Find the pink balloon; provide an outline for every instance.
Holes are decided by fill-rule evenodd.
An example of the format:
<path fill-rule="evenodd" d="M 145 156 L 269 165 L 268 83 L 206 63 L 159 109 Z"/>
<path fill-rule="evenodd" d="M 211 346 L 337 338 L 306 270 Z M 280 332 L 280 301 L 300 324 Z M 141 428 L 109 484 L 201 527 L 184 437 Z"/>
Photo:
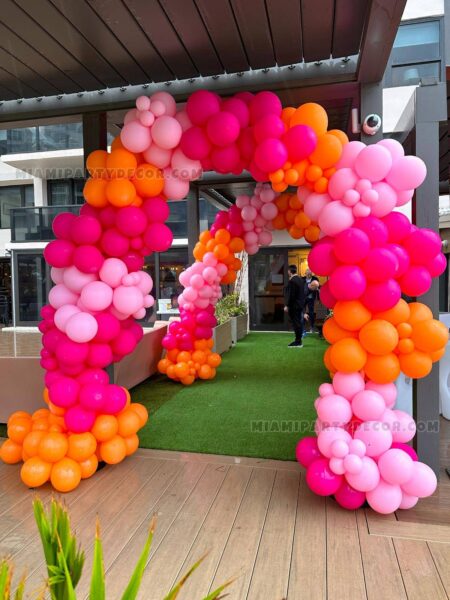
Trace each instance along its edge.
<path fill-rule="evenodd" d="M 128 274 L 128 270 L 125 264 L 121 259 L 115 258 L 109 258 L 104 261 L 101 270 L 100 268 L 99 276 L 102 281 L 112 288 L 116 288 L 121 284 L 122 278 Z"/>
<path fill-rule="evenodd" d="M 68 430 L 74 433 L 83 433 L 91 430 L 94 424 L 96 413 L 81 406 L 77 405 L 69 408 L 63 417 Z"/>
<path fill-rule="evenodd" d="M 233 143 L 223 147 L 215 147 L 211 153 L 211 159 L 213 168 L 219 173 L 226 174 L 234 171 L 238 166 L 240 162 L 240 156 L 238 146 L 234 143 Z"/>
<path fill-rule="evenodd" d="M 344 230 L 335 237 L 333 249 L 335 255 L 339 261 L 353 265 L 362 261 L 368 256 L 370 249 L 370 241 L 366 233 L 360 229 L 352 227 L 351 228 Z"/>
<path fill-rule="evenodd" d="M 374 216 L 369 216 L 363 218 L 357 219 L 354 226 L 367 234 L 371 243 L 372 247 L 383 246 L 386 244 L 388 237 L 388 231 L 386 226 L 382 220 Z"/>
<path fill-rule="evenodd" d="M 403 245 L 408 253 L 413 264 L 426 265 L 440 253 L 442 242 L 439 235 L 435 231 L 428 229 L 415 229 L 407 238 L 403 240 Z"/>
<path fill-rule="evenodd" d="M 303 467 L 307 468 L 313 462 L 318 459 L 322 456 L 318 448 L 317 441 L 317 437 L 306 437 L 298 441 L 296 448 L 296 456 L 297 460 Z"/>
<path fill-rule="evenodd" d="M 98 412 L 102 412 L 104 406 L 106 393 L 106 386 L 96 382 L 84 384 L 80 390 L 79 401 L 81 406 L 87 410 Z"/>
<path fill-rule="evenodd" d="M 173 239 L 173 235 L 170 229 L 164 223 L 151 223 L 144 235 L 144 240 L 149 249 L 154 252 L 162 252 L 167 250 L 171 246 Z"/>
<path fill-rule="evenodd" d="M 402 500 L 399 507 L 401 509 L 410 509 L 414 507 L 417 503 L 419 499 L 419 498 L 415 496 L 411 496 L 407 494 L 403 493 L 402 496 Z"/>
<path fill-rule="evenodd" d="M 343 168 L 336 171 L 329 180 L 328 193 L 332 199 L 339 200 L 343 198 L 345 193 L 350 190 L 354 190 L 357 183 L 358 179 L 352 168 Z"/>
<path fill-rule="evenodd" d="M 382 478 L 387 482 L 394 485 L 404 485 L 413 475 L 413 468 L 414 462 L 411 457 L 407 453 L 400 449 L 393 449 L 391 448 L 384 453 L 378 460 L 378 465 Z"/>
<path fill-rule="evenodd" d="M 210 141 L 217 146 L 227 146 L 237 140 L 240 132 L 240 122 L 234 114 L 224 111 L 220 111 L 210 117 L 207 122 L 207 134 Z"/>
<path fill-rule="evenodd" d="M 101 248 L 107 255 L 115 257 L 120 257 L 124 255 L 129 249 L 129 239 L 125 236 L 117 229 L 113 228 L 105 231 L 101 239 Z"/>
<path fill-rule="evenodd" d="M 249 111 L 246 103 L 242 100 L 236 97 L 226 99 L 222 101 L 222 109 L 233 114 L 238 119 L 241 128 L 247 127 L 249 123 Z"/>
<path fill-rule="evenodd" d="M 79 294 L 84 287 L 89 283 L 96 280 L 97 276 L 92 273 L 84 273 L 75 266 L 70 266 L 64 270 L 63 277 L 63 281 L 66 287 L 75 293 Z"/>
<path fill-rule="evenodd" d="M 68 267 L 72 264 L 73 255 L 75 248 L 72 242 L 62 239 L 58 239 L 50 242 L 44 249 L 43 254 L 46 261 L 49 264 L 53 267 L 61 268 Z"/>
<path fill-rule="evenodd" d="M 54 322 L 56 326 L 60 331 L 65 332 L 67 323 L 70 318 L 74 315 L 80 312 L 80 309 L 76 306 L 72 304 L 65 304 L 56 310 L 54 317 Z"/>
<path fill-rule="evenodd" d="M 363 492 L 358 491 L 353 488 L 345 481 L 343 481 L 340 487 L 335 494 L 335 498 L 338 504 L 344 508 L 348 510 L 355 510 L 361 507 L 364 503 L 367 495 Z"/>
<path fill-rule="evenodd" d="M 413 462 L 413 473 L 410 479 L 401 486 L 404 493 L 421 498 L 427 497 L 433 494 L 437 486 L 437 482 L 436 475 L 429 466 L 421 462 Z"/>
<path fill-rule="evenodd" d="M 313 221 L 318 222 L 321 213 L 324 208 L 331 200 L 328 194 L 322 194 L 310 193 L 306 188 L 307 194 L 305 198 L 304 194 L 305 188 L 299 186 L 297 189 L 297 195 L 301 201 L 304 205 L 304 211 L 309 218 Z"/>
<path fill-rule="evenodd" d="M 145 151 L 150 145 L 152 140 L 149 128 L 143 126 L 140 122 L 135 120 L 136 121 L 131 121 L 125 124 L 122 129 L 120 135 L 121 141 L 124 147 L 131 152 L 138 153 Z"/>
<path fill-rule="evenodd" d="M 327 459 L 321 458 L 311 463 L 307 468 L 306 479 L 307 484 L 314 493 L 321 496 L 328 496 L 336 493 L 343 481 L 342 476 L 334 474 L 329 467 Z"/>
<path fill-rule="evenodd" d="M 364 292 L 366 288 L 366 278 L 363 272 L 359 267 L 351 265 L 344 265 L 336 268 L 330 277 L 329 282 L 331 292 L 336 299 L 341 300 L 351 300 L 359 298 Z"/>
<path fill-rule="evenodd" d="M 324 456 L 328 457 L 332 457 L 331 446 L 335 440 L 342 440 L 348 443 L 351 441 L 351 436 L 347 431 L 340 427 L 326 427 L 319 433 L 318 438 L 318 447 L 320 451 Z"/>
<path fill-rule="evenodd" d="M 379 384 L 369 380 L 367 381 L 365 386 L 366 390 L 370 390 L 376 392 L 382 396 L 385 402 L 387 408 L 392 408 L 395 404 L 397 397 L 397 389 L 394 383 L 383 384 Z"/>
<path fill-rule="evenodd" d="M 414 189 L 421 185 L 425 178 L 427 172 L 425 164 L 421 159 L 415 156 L 404 156 L 397 159 L 392 166 L 391 170 L 386 177 L 386 181 L 396 189 L 401 191 Z"/>
<path fill-rule="evenodd" d="M 188 195 L 189 191 L 189 181 L 186 179 L 182 179 L 177 177 L 172 169 L 166 168 L 164 171 L 164 187 L 163 192 L 166 197 L 172 200 L 180 200 L 184 198 Z"/>
<path fill-rule="evenodd" d="M 329 282 L 327 282 L 321 286 L 320 291 L 320 298 L 321 302 L 328 308 L 332 310 L 335 305 L 337 301 L 335 297 L 333 295 L 330 290 Z"/>
<path fill-rule="evenodd" d="M 277 95 L 272 92 L 266 91 L 262 91 L 253 96 L 249 103 L 250 117 L 250 123 L 254 124 L 267 114 L 274 114 L 280 117 L 282 108 L 281 102 Z"/>
<path fill-rule="evenodd" d="M 127 314 L 132 314 L 143 307 L 143 294 L 137 287 L 131 286 L 119 286 L 114 290 L 113 299 L 114 307 L 120 312 Z"/>
<path fill-rule="evenodd" d="M 285 133 L 285 127 L 283 122 L 280 117 L 272 113 L 267 114 L 257 121 L 253 127 L 253 134 L 257 144 L 268 138 L 279 138 Z"/>
<path fill-rule="evenodd" d="M 157 222 L 162 223 L 169 218 L 170 210 L 168 202 L 161 197 L 157 196 L 157 197 L 150 198 L 145 200 L 142 206 L 142 209 L 150 222 Z"/>
<path fill-rule="evenodd" d="M 78 295 L 70 290 L 63 284 L 57 284 L 50 290 L 48 298 L 50 305 L 57 309 L 63 306 L 68 304 L 72 305 L 76 304 L 78 299 Z"/>
<path fill-rule="evenodd" d="M 352 227 L 354 220 L 352 209 L 344 205 L 339 201 L 332 201 L 324 207 L 319 217 L 319 226 L 323 233 L 330 236 L 335 236 L 346 229 Z"/>
<path fill-rule="evenodd" d="M 412 297 L 419 296 L 425 293 L 430 289 L 432 281 L 430 273 L 424 266 L 412 265 L 401 278 L 400 281 L 401 291 L 405 294 Z"/>
<path fill-rule="evenodd" d="M 171 162 L 172 169 L 175 176 L 181 179 L 184 179 L 189 181 L 197 179 L 202 175 L 202 167 L 200 161 L 190 159 L 184 154 L 180 148 L 179 148 L 174 151 Z"/>
<path fill-rule="evenodd" d="M 381 282 L 394 277 L 395 276 L 399 266 L 398 261 L 395 255 L 387 249 L 379 247 L 371 250 L 363 263 L 362 268 L 368 281 Z"/>
<path fill-rule="evenodd" d="M 398 485 L 392 485 L 382 480 L 381 479 L 377 487 L 367 492 L 367 501 L 371 508 L 377 512 L 383 514 L 389 514 L 395 512 L 400 506 L 402 499 L 402 491 Z"/>
<path fill-rule="evenodd" d="M 78 397 L 80 386 L 78 382 L 72 378 L 63 376 L 49 386 L 49 397 L 51 402 L 55 405 L 62 408 L 68 408 L 74 405 L 78 402 Z"/>
<path fill-rule="evenodd" d="M 71 221 L 71 237 L 74 243 L 78 245 L 89 244 L 95 244 L 100 238 L 102 231 L 101 225 L 97 218 L 90 216 L 82 215 Z"/>
<path fill-rule="evenodd" d="M 269 173 L 282 167 L 289 157 L 285 145 L 279 139 L 273 138 L 267 138 L 257 145 L 255 152 L 254 159 L 257 168 L 261 170 L 262 173 Z"/>
<path fill-rule="evenodd" d="M 404 150 L 402 145 L 397 141 L 391 138 L 387 138 L 377 142 L 377 146 L 382 146 L 388 150 L 391 155 L 392 160 L 393 164 L 395 162 L 404 155 Z"/>
<path fill-rule="evenodd" d="M 273 203 L 267 203 L 262 206 L 260 211 L 261 215 L 265 220 L 269 221 L 273 219 L 277 216 L 278 212 L 277 206 Z"/>
<path fill-rule="evenodd" d="M 97 322 L 97 333 L 95 337 L 96 342 L 106 343 L 117 337 L 120 331 L 121 326 L 119 321 L 116 317 L 109 313 L 100 313 L 94 316 Z"/>
<path fill-rule="evenodd" d="M 119 232 L 129 237 L 139 236 L 145 231 L 147 224 L 147 220 L 145 212 L 139 207 L 131 206 L 127 206 L 118 211 L 116 217 L 116 226 Z"/>
<path fill-rule="evenodd" d="M 172 95 L 167 92 L 161 91 L 153 94 L 150 99 L 152 103 L 157 102 L 161 102 L 164 106 L 165 110 L 165 114 L 171 116 L 175 116 L 177 107 L 176 106 L 176 102 Z"/>
<path fill-rule="evenodd" d="M 336 393 L 350 400 L 357 394 L 364 390 L 364 379 L 360 373 L 346 373 L 336 372 L 333 378 L 333 386 L 335 393 Z"/>
<path fill-rule="evenodd" d="M 400 442 L 404 443 L 410 441 L 414 436 L 416 432 L 416 425 L 414 420 L 412 416 L 405 412 L 400 410 L 392 410 L 395 419 L 391 426 L 392 436 L 394 442 Z"/>
<path fill-rule="evenodd" d="M 125 391 L 123 387 L 113 384 L 107 386 L 106 392 L 106 396 L 103 410 L 107 414 L 117 414 L 123 410 L 126 405 L 127 399 Z"/>
<path fill-rule="evenodd" d="M 88 313 L 80 312 L 75 314 L 68 319 L 65 329 L 67 336 L 72 340 L 79 343 L 89 342 L 95 337 L 98 327 L 95 317 Z"/>
<path fill-rule="evenodd" d="M 160 168 L 165 168 L 170 165 L 172 154 L 172 150 L 163 148 L 153 143 L 148 149 L 143 152 L 143 155 L 146 162 Z"/>
<path fill-rule="evenodd" d="M 194 125 L 202 125 L 213 115 L 219 112 L 220 108 L 220 99 L 218 95 L 206 90 L 199 90 L 190 95 L 186 104 L 186 111 L 190 119 Z"/>
<path fill-rule="evenodd" d="M 327 240 L 315 245 L 310 252 L 308 258 L 308 264 L 311 270 L 321 276 L 327 276 L 334 272 L 338 265 L 338 263 L 335 256 L 333 243 L 331 240 Z"/>
<path fill-rule="evenodd" d="M 151 135 L 154 143 L 156 143 L 160 148 L 167 149 L 174 149 L 179 143 L 183 132 L 180 123 L 174 118 L 170 116 L 164 115 L 156 119 L 151 129 Z"/>
<path fill-rule="evenodd" d="M 105 343 L 95 343 L 91 342 L 89 345 L 89 349 L 87 359 L 87 364 L 91 367 L 105 368 L 107 366 L 112 363 L 113 355 L 111 349 L 109 345 Z"/>
<path fill-rule="evenodd" d="M 444 254 L 440 252 L 440 253 L 427 263 L 427 268 L 432 278 L 433 277 L 438 277 L 446 270 L 447 264 L 447 260 Z"/>
<path fill-rule="evenodd" d="M 325 426 L 342 426 L 350 421 L 352 417 L 352 409 L 350 403 L 343 397 L 336 394 L 332 394 L 323 398 L 319 398 L 316 405 L 317 413 L 319 418 Z M 384 401 L 383 403 L 383 410 L 384 408 Z"/>
<path fill-rule="evenodd" d="M 380 283 L 368 283 L 366 290 L 361 297 L 361 301 L 371 312 L 381 312 L 389 309 L 396 305 L 401 297 L 401 292 L 399 284 L 393 279 L 388 279 L 387 281 Z"/>
<path fill-rule="evenodd" d="M 390 448 L 393 440 L 393 437 L 391 431 L 383 421 L 367 421 L 357 427 L 354 437 L 362 441 L 366 446 L 366 454 L 370 457 L 377 457 Z"/>
<path fill-rule="evenodd" d="M 338 170 L 345 168 L 352 168 L 357 157 L 360 152 L 366 147 L 364 143 L 357 141 L 353 141 L 346 144 L 344 144 L 342 154 L 337 164 L 335 165 Z"/>
<path fill-rule="evenodd" d="M 180 147 L 184 154 L 191 159 L 196 160 L 203 160 L 210 154 L 211 148 L 211 144 L 204 130 L 199 127 L 192 127 L 183 133 L 180 143 Z"/>
<path fill-rule="evenodd" d="M 363 421 L 375 421 L 381 419 L 386 407 L 384 399 L 381 395 L 374 391 L 369 390 L 365 390 L 358 393 L 353 397 L 352 404 L 352 408 L 355 415 L 357 417 Z"/>
<path fill-rule="evenodd" d="M 349 485 L 358 491 L 367 492 L 376 488 L 380 480 L 379 470 L 376 462 L 371 458 L 367 456 L 363 456 L 361 459 L 363 467 L 358 473 L 346 473 L 345 477 Z"/>
<path fill-rule="evenodd" d="M 109 285 L 101 281 L 96 281 L 88 284 L 81 292 L 81 301 L 88 310 L 97 311 L 103 310 L 109 307 L 113 298 L 113 291 Z"/>
<path fill-rule="evenodd" d="M 67 268 L 63 268 L 51 267 L 50 274 L 52 280 L 55 284 L 64 283 L 64 272 L 68 270 Z"/>
<path fill-rule="evenodd" d="M 374 144 L 368 146 L 361 151 L 356 158 L 354 165 L 354 169 L 361 178 L 366 178 L 373 182 L 381 181 L 387 176 L 392 166 L 392 159 L 391 155 L 387 149 L 381 145 Z"/>
<path fill-rule="evenodd" d="M 77 217 L 71 213 L 60 213 L 55 216 L 52 223 L 52 229 L 56 237 L 61 239 L 70 240 L 71 238 L 71 228 L 72 224 Z"/>

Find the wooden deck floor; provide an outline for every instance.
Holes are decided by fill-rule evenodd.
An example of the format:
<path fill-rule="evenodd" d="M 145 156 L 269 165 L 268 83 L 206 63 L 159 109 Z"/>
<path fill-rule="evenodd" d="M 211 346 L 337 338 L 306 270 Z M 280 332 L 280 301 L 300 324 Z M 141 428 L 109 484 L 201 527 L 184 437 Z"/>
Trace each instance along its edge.
<path fill-rule="evenodd" d="M 306 487 L 303 472 L 296 463 L 190 454 L 140 449 L 134 457 L 115 467 L 106 467 L 72 493 L 64 496 L 87 556 L 87 569 L 91 562 L 95 514 L 100 514 L 105 551 L 105 565 L 108 575 L 108 599 L 119 599 L 145 538 L 150 518 L 156 513 L 158 522 L 149 568 L 146 572 L 140 599 L 159 600 L 196 559 L 209 551 L 204 563 L 191 579 L 181 597 L 190 600 L 200 599 L 211 589 L 233 576 L 239 576 L 231 587 L 229 598 L 236 600 L 322 600 L 402 600 L 444 599 L 450 596 L 450 526 L 446 521 L 449 505 L 450 480 L 443 474 L 440 485 L 441 509 L 434 500 L 430 522 L 426 520 L 425 500 L 417 518 L 410 512 L 407 521 L 395 516 L 382 517 L 369 510 L 350 512 L 340 509 L 333 500 L 315 497 Z M 32 491 L 24 489 L 19 479 L 18 468 L 1 465 L 0 470 L 0 555 L 10 555 L 17 567 L 17 576 L 26 568 L 30 590 L 42 585 L 45 574 L 43 559 L 31 511 Z M 79 586 L 79 598 L 85 598 L 89 590 L 85 578 Z M 51 489 L 45 488 L 38 493 L 45 501 L 51 497 Z"/>

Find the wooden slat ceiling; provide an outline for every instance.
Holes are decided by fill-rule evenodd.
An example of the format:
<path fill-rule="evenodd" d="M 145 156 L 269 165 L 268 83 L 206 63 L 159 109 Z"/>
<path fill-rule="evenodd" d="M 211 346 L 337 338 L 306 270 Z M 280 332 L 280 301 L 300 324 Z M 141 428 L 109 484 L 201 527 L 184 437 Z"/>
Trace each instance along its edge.
<path fill-rule="evenodd" d="M 27 98 L 197 77 L 306 62 L 320 61 L 358 54 L 371 1 L 367 0 L 2 0 L 0 19 L 0 100 Z"/>

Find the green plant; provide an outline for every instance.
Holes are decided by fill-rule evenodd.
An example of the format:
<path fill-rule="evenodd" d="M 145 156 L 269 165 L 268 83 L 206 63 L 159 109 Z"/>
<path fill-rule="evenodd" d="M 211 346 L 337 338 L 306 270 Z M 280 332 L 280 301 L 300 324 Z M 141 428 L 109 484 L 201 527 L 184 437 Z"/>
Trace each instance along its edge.
<path fill-rule="evenodd" d="M 215 315 L 219 325 L 223 324 L 232 317 L 243 315 L 247 314 L 247 304 L 244 302 L 239 300 L 239 295 L 237 292 L 233 292 L 220 299 L 216 304 Z"/>
<path fill-rule="evenodd" d="M 47 584 L 52 600 L 77 600 L 75 589 L 81 577 L 84 564 L 84 553 L 78 546 L 76 537 L 71 529 L 70 520 L 67 510 L 61 503 L 53 499 L 49 511 L 46 511 L 40 499 L 33 501 L 34 514 L 40 535 L 48 572 Z M 102 544 L 100 534 L 100 526 L 97 519 L 95 537 L 93 563 L 90 587 L 89 600 L 106 600 L 106 587 Z M 156 524 L 156 518 L 152 518 L 147 539 L 121 600 L 136 600 L 149 557 Z M 12 595 L 11 588 L 13 569 L 9 561 L 3 559 L 0 563 L 0 600 L 23 600 L 25 591 L 25 576 L 19 583 L 14 595 Z M 163 600 L 175 600 L 187 580 L 199 566 L 205 557 L 201 557 L 169 592 Z M 221 593 L 233 582 L 230 580 L 209 594 L 202 600 L 219 600 L 224 597 Z M 45 597 L 45 587 L 35 599 L 40 600 Z"/>

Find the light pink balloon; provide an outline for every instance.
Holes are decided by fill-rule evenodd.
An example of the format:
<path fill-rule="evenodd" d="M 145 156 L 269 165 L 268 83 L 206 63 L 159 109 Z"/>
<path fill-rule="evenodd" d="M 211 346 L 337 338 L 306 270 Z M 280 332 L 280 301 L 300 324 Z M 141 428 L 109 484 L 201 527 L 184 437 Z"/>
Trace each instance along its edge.
<path fill-rule="evenodd" d="M 272 240 L 272 236 L 271 232 L 267 231 L 262 231 L 258 236 L 258 244 L 261 246 L 267 246 L 271 244 Z"/>
<path fill-rule="evenodd" d="M 236 200 L 235 205 L 239 208 L 241 209 L 250 204 L 250 197 L 246 195 L 238 195 L 236 198 Z"/>
<path fill-rule="evenodd" d="M 114 290 L 113 299 L 113 304 L 117 311 L 127 314 L 132 314 L 139 310 L 143 307 L 143 294 L 137 287 L 131 286 L 119 286 Z"/>
<path fill-rule="evenodd" d="M 143 271 L 139 271 L 138 273 L 139 279 L 137 286 L 144 295 L 150 294 L 150 293 L 153 288 L 153 282 L 152 278 L 147 272 Z"/>
<path fill-rule="evenodd" d="M 331 202 L 331 197 L 327 194 L 322 194 L 310 193 L 306 199 L 304 203 L 304 211 L 307 216 L 313 221 L 318 222 L 320 216 L 325 206 Z"/>
<path fill-rule="evenodd" d="M 387 183 L 388 183 L 397 190 L 401 191 L 410 190 L 418 187 L 424 181 L 427 172 L 425 164 L 421 159 L 415 156 L 405 156 L 400 158 L 393 164 L 392 168 L 386 178 Z"/>
<path fill-rule="evenodd" d="M 273 219 L 277 216 L 278 212 L 278 209 L 276 205 L 272 203 L 267 203 L 262 205 L 260 211 L 261 215 L 264 219 L 268 221 Z"/>
<path fill-rule="evenodd" d="M 187 158 L 180 148 L 178 148 L 174 151 L 171 162 L 171 165 L 173 172 L 178 178 L 190 181 L 200 178 L 202 173 L 202 169 L 201 162 L 197 160 L 194 160 Z"/>
<path fill-rule="evenodd" d="M 123 278 L 128 274 L 128 270 L 125 264 L 121 259 L 115 258 L 109 258 L 104 261 L 99 273 L 100 279 L 111 287 L 114 288 L 118 287 L 121 283 Z"/>
<path fill-rule="evenodd" d="M 157 92 L 153 94 L 150 98 L 151 102 L 160 102 L 164 105 L 165 109 L 165 114 L 171 116 L 175 116 L 176 112 L 176 104 L 175 100 L 172 95 L 167 92 L 161 91 L 162 92 Z"/>
<path fill-rule="evenodd" d="M 381 419 L 386 407 L 384 399 L 381 395 L 374 391 L 368 390 L 364 390 L 354 395 L 352 402 L 352 408 L 355 415 L 360 419 L 364 421 L 372 421 Z"/>
<path fill-rule="evenodd" d="M 157 118 L 151 129 L 151 135 L 154 143 L 155 143 L 160 147 L 166 149 L 173 149 L 179 144 L 182 133 L 182 128 L 179 122 L 173 117 L 166 115 Z"/>
<path fill-rule="evenodd" d="M 56 284 L 60 284 L 64 282 L 63 279 L 64 273 L 66 269 L 64 268 L 51 267 L 50 273 L 52 281 Z"/>
<path fill-rule="evenodd" d="M 377 217 L 381 218 L 389 214 L 395 207 L 397 203 L 397 193 L 391 186 L 384 182 L 374 183 L 373 189 L 378 193 L 378 201 L 371 206 L 371 214 Z"/>
<path fill-rule="evenodd" d="M 356 158 L 354 168 L 359 177 L 367 179 L 373 182 L 377 182 L 383 180 L 389 172 L 392 166 L 392 157 L 388 150 L 384 147 L 378 144 L 374 144 L 368 146 L 361 151 Z"/>
<path fill-rule="evenodd" d="M 352 439 L 350 435 L 347 431 L 342 428 L 338 427 L 327 427 L 320 432 L 318 436 L 318 447 L 320 451 L 324 456 L 328 457 L 332 457 L 331 448 L 332 443 L 336 440 L 342 440 L 345 442 L 349 443 Z"/>
<path fill-rule="evenodd" d="M 257 211 L 255 207 L 249 205 L 243 207 L 241 212 L 242 220 L 250 222 L 254 221 L 257 215 Z"/>
<path fill-rule="evenodd" d="M 180 200 L 184 198 L 188 195 L 189 191 L 189 181 L 177 178 L 173 173 L 172 169 L 166 168 L 164 171 L 164 194 L 168 199 L 175 200 Z"/>
<path fill-rule="evenodd" d="M 74 315 L 80 312 L 80 308 L 72 304 L 66 304 L 57 309 L 54 316 L 54 322 L 56 326 L 60 331 L 65 332 L 67 321 Z"/>
<path fill-rule="evenodd" d="M 82 290 L 81 297 L 81 301 L 88 310 L 97 311 L 103 310 L 109 307 L 112 301 L 113 295 L 113 291 L 111 287 L 102 281 L 97 281 L 90 283 Z"/>
<path fill-rule="evenodd" d="M 66 334 L 71 340 L 80 343 L 85 343 L 91 341 L 97 333 L 98 329 L 98 324 L 94 316 L 88 313 L 80 312 L 75 314 L 69 318 L 66 324 Z"/>
<path fill-rule="evenodd" d="M 372 390 L 376 392 L 381 395 L 384 399 L 387 408 L 392 408 L 395 404 L 397 397 L 397 389 L 394 383 L 383 384 L 379 384 L 372 381 L 367 381 L 365 386 L 367 390 Z"/>
<path fill-rule="evenodd" d="M 391 138 L 387 138 L 377 142 L 377 145 L 382 146 L 388 150 L 391 155 L 392 163 L 393 163 L 404 155 L 404 150 L 402 145 L 397 141 Z"/>
<path fill-rule="evenodd" d="M 406 190 L 404 191 L 397 191 L 397 201 L 396 206 L 399 207 L 405 205 L 412 200 L 414 194 L 414 190 Z"/>
<path fill-rule="evenodd" d="M 143 154 L 144 158 L 148 163 L 153 165 L 159 168 L 163 169 L 169 166 L 171 161 L 172 154 L 172 150 L 169 150 L 161 148 L 156 144 L 152 144 Z"/>
<path fill-rule="evenodd" d="M 399 507 L 401 509 L 410 509 L 414 507 L 417 503 L 419 499 L 417 496 L 412 496 L 407 494 L 403 492 L 402 496 L 402 500 Z"/>
<path fill-rule="evenodd" d="M 139 111 L 135 108 L 130 110 L 125 114 L 124 121 L 124 125 L 125 125 L 133 121 L 134 121 L 138 120 L 139 116 Z"/>
<path fill-rule="evenodd" d="M 334 394 L 318 399 L 317 412 L 318 416 L 321 421 L 329 426 L 342 426 L 350 421 L 352 417 L 352 411 L 350 403 L 344 397 Z"/>
<path fill-rule="evenodd" d="M 347 472 L 345 476 L 348 483 L 355 489 L 363 492 L 367 492 L 376 488 L 380 480 L 380 476 L 378 467 L 375 461 L 371 458 L 365 455 L 362 459 L 363 467 L 359 473 L 351 473 Z"/>
<path fill-rule="evenodd" d="M 403 411 L 399 410 L 394 410 L 395 421 L 391 430 L 392 432 L 393 441 L 398 442 L 402 442 L 404 443 L 410 441 L 414 436 L 416 432 L 416 425 L 414 420 L 412 416 Z"/>
<path fill-rule="evenodd" d="M 392 485 L 380 479 L 378 486 L 374 489 L 367 492 L 367 501 L 373 510 L 382 514 L 389 514 L 395 512 L 400 506 L 402 499 L 402 491 L 399 485 Z"/>
<path fill-rule="evenodd" d="M 137 110 L 142 111 L 148 111 L 150 108 L 150 100 L 151 99 L 146 96 L 139 96 L 136 100 L 136 106 Z"/>
<path fill-rule="evenodd" d="M 437 486 L 437 481 L 436 476 L 432 469 L 427 465 L 418 461 L 413 462 L 413 473 L 410 479 L 401 486 L 404 493 L 421 498 L 427 497 L 433 494 Z"/>
<path fill-rule="evenodd" d="M 385 423 L 381 421 L 366 421 L 359 425 L 355 432 L 354 437 L 363 441 L 366 446 L 366 454 L 370 457 L 376 457 L 380 455 L 390 448 L 392 444 L 393 438 L 391 431 Z"/>
<path fill-rule="evenodd" d="M 382 478 L 389 483 L 397 485 L 405 484 L 413 475 L 413 466 L 414 462 L 410 456 L 407 453 L 400 449 L 393 448 L 388 450 L 378 458 L 378 465 Z"/>
<path fill-rule="evenodd" d="M 346 191 L 354 189 L 358 179 L 358 178 L 352 168 L 343 168 L 336 171 L 329 180 L 328 191 L 329 196 L 334 200 L 342 199 Z"/>
<path fill-rule="evenodd" d="M 121 131 L 120 138 L 123 145 L 126 149 L 132 152 L 137 153 L 145 151 L 150 145 L 152 141 L 150 130 L 138 121 L 131 121 L 124 125 Z"/>
<path fill-rule="evenodd" d="M 79 294 L 86 285 L 91 282 L 97 280 L 97 274 L 92 274 L 84 273 L 78 269 L 74 265 L 65 269 L 63 277 L 64 283 L 68 289 L 69 288 L 72 291 Z"/>
<path fill-rule="evenodd" d="M 344 145 L 341 157 L 337 164 L 335 165 L 337 169 L 348 168 L 348 167 L 352 168 L 357 157 L 360 152 L 366 147 L 365 144 L 359 141 L 353 141 Z"/>
<path fill-rule="evenodd" d="M 354 221 L 354 217 L 352 211 L 352 209 L 344 205 L 339 201 L 333 201 L 326 205 L 321 212 L 319 219 L 319 227 L 325 235 L 334 236 L 353 225 Z"/>
<path fill-rule="evenodd" d="M 336 393 L 350 400 L 358 393 L 364 390 L 365 385 L 363 376 L 359 373 L 348 373 L 336 372 L 333 378 L 333 387 Z"/>
<path fill-rule="evenodd" d="M 175 116 L 175 117 L 181 125 L 183 132 L 192 127 L 192 123 L 188 116 L 186 111 L 184 110 L 183 110 L 178 112 Z"/>
<path fill-rule="evenodd" d="M 48 298 L 50 304 L 53 308 L 57 309 L 67 304 L 75 305 L 78 300 L 78 295 L 70 290 L 63 284 L 57 284 L 50 290 Z"/>

